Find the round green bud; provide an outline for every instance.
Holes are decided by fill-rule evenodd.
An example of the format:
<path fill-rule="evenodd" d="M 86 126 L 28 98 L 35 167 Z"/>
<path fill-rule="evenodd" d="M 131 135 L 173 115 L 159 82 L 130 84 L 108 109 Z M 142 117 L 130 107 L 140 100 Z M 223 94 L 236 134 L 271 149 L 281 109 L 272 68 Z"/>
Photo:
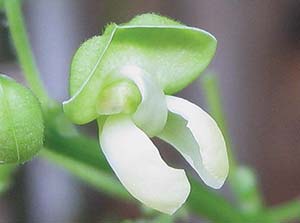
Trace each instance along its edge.
<path fill-rule="evenodd" d="M 42 148 L 44 127 L 40 103 L 30 90 L 24 87 L 5 75 L 0 75 L 0 163 L 22 163 L 32 158 Z"/>

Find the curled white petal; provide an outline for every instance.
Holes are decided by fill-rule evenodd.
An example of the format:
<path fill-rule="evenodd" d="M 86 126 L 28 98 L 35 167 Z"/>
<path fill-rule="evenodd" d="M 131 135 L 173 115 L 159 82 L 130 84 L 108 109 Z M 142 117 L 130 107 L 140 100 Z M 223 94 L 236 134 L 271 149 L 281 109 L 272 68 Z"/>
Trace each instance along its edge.
<path fill-rule="evenodd" d="M 229 168 L 228 160 L 225 142 L 222 134 L 216 123 L 204 110 L 187 100 L 172 96 L 167 96 L 167 105 L 170 112 L 167 123 L 165 128 L 159 137 L 166 141 L 175 147 L 195 170 L 207 185 L 217 189 L 223 185 L 228 174 Z"/>
<path fill-rule="evenodd" d="M 137 199 L 146 205 L 162 212 L 169 214 L 173 214 L 185 201 L 190 191 L 190 185 L 184 171 L 169 167 L 162 159 L 157 149 L 144 132 L 137 128 L 128 116 L 122 115 L 108 117 L 99 135 L 101 147 L 108 161 L 121 182 L 128 191 Z"/>
<path fill-rule="evenodd" d="M 150 136 L 153 136 L 162 131 L 165 125 L 167 119 L 168 111 L 165 96 L 160 86 L 147 74 L 143 70 L 136 66 L 132 65 L 126 65 L 121 71 L 121 75 L 128 78 L 134 82 L 137 86 L 142 96 L 142 100 L 132 117 L 136 125 L 144 131 Z"/>

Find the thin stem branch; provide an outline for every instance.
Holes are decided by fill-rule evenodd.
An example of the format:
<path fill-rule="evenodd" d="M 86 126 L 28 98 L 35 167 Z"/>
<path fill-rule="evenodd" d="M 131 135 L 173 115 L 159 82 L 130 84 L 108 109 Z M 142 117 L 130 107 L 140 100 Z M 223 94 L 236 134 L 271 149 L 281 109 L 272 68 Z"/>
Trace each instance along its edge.
<path fill-rule="evenodd" d="M 81 179 L 85 182 L 91 185 L 96 188 L 101 188 L 101 191 L 116 197 L 123 200 L 132 200 L 132 198 L 116 179 L 116 178 L 104 171 L 90 166 L 73 159 L 54 152 L 48 149 L 44 148 L 41 152 L 42 157 L 68 170 L 75 175 Z"/>
<path fill-rule="evenodd" d="M 4 0 L 4 5 L 8 23 L 13 42 L 16 49 L 18 59 L 20 63 L 22 69 L 24 73 L 25 78 L 30 87 L 35 94 L 40 100 L 43 105 L 48 101 L 48 97 L 41 80 L 31 49 L 30 45 L 25 28 L 24 21 L 19 0 Z"/>
<path fill-rule="evenodd" d="M 8 164 L 4 165 L 1 165 L 0 168 L 0 194 L 1 196 L 3 192 L 7 192 L 6 191 L 9 187 L 11 182 L 12 174 L 16 168 L 17 166 L 14 164 Z"/>
<path fill-rule="evenodd" d="M 272 217 L 271 218 L 279 222 L 286 222 L 294 220 L 300 220 L 300 200 L 295 200 L 297 201 L 293 201 L 283 204 L 277 206 L 269 209 L 268 211 L 268 215 Z"/>
<path fill-rule="evenodd" d="M 230 136 L 225 117 L 222 105 L 221 95 L 219 91 L 219 84 L 217 79 L 216 76 L 212 75 L 205 75 L 202 79 L 202 86 L 205 92 L 206 101 L 207 101 L 209 109 L 211 113 L 211 114 L 218 124 L 224 136 L 226 142 L 230 168 L 230 174 L 232 174 L 236 171 L 237 163 L 233 152 L 232 149 L 233 148 Z"/>
<path fill-rule="evenodd" d="M 259 192 L 257 185 L 256 177 L 252 170 L 249 168 L 238 166 L 236 159 L 233 152 L 233 148 L 230 136 L 225 117 L 222 105 L 221 95 L 219 89 L 219 85 L 218 80 L 216 76 L 211 74 L 207 74 L 202 79 L 202 86 L 204 90 L 207 103 L 211 114 L 218 124 L 224 136 L 226 142 L 229 161 L 230 169 L 229 177 L 228 181 L 232 191 L 234 194 L 240 205 L 241 210 L 245 212 L 254 213 L 260 211 L 263 205 L 262 204 L 261 195 Z"/>

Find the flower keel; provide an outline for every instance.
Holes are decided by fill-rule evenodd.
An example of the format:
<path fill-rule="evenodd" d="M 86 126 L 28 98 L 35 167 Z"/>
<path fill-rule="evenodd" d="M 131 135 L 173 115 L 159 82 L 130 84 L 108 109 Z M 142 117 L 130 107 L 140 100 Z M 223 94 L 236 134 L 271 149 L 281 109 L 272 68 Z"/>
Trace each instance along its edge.
<path fill-rule="evenodd" d="M 134 125 L 130 117 L 126 115 L 117 115 L 108 117 L 99 133 L 100 144 L 105 155 L 108 161 L 121 182 L 128 191 L 137 199 L 146 205 L 162 212 L 169 214 L 173 214 L 185 201 L 190 191 L 190 185 L 184 171 L 170 167 L 163 161 L 157 149 L 144 132 Z"/>

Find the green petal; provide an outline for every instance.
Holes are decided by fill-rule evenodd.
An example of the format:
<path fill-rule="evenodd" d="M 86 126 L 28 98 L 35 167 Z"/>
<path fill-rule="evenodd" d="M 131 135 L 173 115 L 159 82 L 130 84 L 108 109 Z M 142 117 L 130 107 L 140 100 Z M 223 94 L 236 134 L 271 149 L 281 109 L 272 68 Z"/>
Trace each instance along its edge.
<path fill-rule="evenodd" d="M 130 65 L 137 66 L 149 73 L 158 83 L 165 93 L 172 94 L 179 91 L 193 81 L 206 67 L 210 62 L 216 50 L 216 39 L 210 34 L 202 30 L 181 25 L 181 24 L 166 18 L 153 14 L 146 14 L 135 18 L 127 24 L 119 25 L 110 25 L 104 35 L 100 37 L 95 37 L 81 47 L 74 57 L 71 70 L 70 87 L 72 98 L 68 101 L 64 103 L 64 110 L 71 120 L 76 123 L 81 124 L 91 121 L 97 117 L 97 113 L 95 107 L 97 100 L 97 96 L 107 82 L 125 66 Z"/>

